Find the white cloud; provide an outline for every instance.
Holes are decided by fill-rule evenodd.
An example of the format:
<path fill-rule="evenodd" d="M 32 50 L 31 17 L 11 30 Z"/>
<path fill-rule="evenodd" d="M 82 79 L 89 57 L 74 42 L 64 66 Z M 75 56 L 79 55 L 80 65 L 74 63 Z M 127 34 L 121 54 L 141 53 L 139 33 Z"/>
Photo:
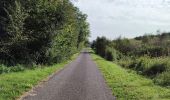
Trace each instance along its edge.
<path fill-rule="evenodd" d="M 91 36 L 91 40 L 97 38 L 95 37 L 103 35 L 112 39 L 117 37 L 121 35 L 127 37 L 132 37 L 144 34 L 146 32 L 154 32 L 158 29 L 162 30 L 163 31 L 170 31 L 170 0 L 79 0 L 78 2 L 74 2 L 74 4 L 80 8 L 80 10 L 87 14 L 88 14 L 88 20 L 90 24 L 92 33 Z"/>

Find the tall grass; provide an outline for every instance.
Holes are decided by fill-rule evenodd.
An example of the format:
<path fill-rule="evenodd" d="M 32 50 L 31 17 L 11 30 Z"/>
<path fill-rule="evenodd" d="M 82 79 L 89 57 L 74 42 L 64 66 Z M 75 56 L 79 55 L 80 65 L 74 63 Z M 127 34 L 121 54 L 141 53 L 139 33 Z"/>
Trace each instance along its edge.
<path fill-rule="evenodd" d="M 152 80 L 144 77 L 135 73 L 135 71 L 130 70 L 122 68 L 121 67 L 117 65 L 112 62 L 107 61 L 104 59 L 98 56 L 94 55 L 92 55 L 93 59 L 97 64 L 99 68 L 103 74 L 109 86 L 112 90 L 114 96 L 116 96 L 117 100 L 170 100 L 170 89 L 165 88 L 154 84 Z"/>
<path fill-rule="evenodd" d="M 137 71 L 138 73 L 153 79 L 155 83 L 163 86 L 170 86 L 170 58 L 168 57 L 151 58 L 147 56 L 145 56 L 135 59 L 130 59 L 130 58 L 127 60 L 123 60 L 125 59 L 118 61 L 118 64 L 126 68 L 129 68 Z"/>

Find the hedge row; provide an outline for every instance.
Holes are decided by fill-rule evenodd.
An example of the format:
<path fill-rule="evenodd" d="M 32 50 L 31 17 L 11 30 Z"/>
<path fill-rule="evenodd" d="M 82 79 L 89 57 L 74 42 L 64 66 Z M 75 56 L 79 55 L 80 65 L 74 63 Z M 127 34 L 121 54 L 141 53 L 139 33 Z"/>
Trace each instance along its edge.
<path fill-rule="evenodd" d="M 0 63 L 6 65 L 13 66 L 17 64 L 33 65 L 34 64 L 48 64 L 60 62 L 63 60 L 67 59 L 74 53 L 82 48 L 89 34 L 88 24 L 86 21 L 87 16 L 81 13 L 78 8 L 74 7 L 72 3 L 68 0 L 12 0 L 0 0 Z"/>

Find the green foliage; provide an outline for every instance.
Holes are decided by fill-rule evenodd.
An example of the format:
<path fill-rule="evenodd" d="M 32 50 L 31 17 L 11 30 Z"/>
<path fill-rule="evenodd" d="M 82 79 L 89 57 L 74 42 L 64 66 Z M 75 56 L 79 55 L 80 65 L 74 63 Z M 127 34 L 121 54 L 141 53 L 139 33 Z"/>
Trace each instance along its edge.
<path fill-rule="evenodd" d="M 167 86 L 170 87 L 170 71 L 166 71 L 160 74 L 156 77 L 154 78 L 154 82 L 159 85 L 163 86 Z"/>
<path fill-rule="evenodd" d="M 105 57 L 106 52 L 106 48 L 109 42 L 105 37 L 100 37 L 102 38 L 98 37 L 97 37 L 96 41 L 94 41 L 92 45 L 94 45 L 94 47 L 96 54 L 100 55 L 101 57 Z"/>
<path fill-rule="evenodd" d="M 131 51 L 132 52 L 136 47 L 136 44 L 133 44 L 132 41 L 131 41 L 128 39 L 121 39 L 121 37 L 119 38 L 118 39 L 113 41 L 115 44 L 115 46 L 114 46 L 116 50 L 120 51 L 121 53 L 125 55 L 129 55 Z"/>
<path fill-rule="evenodd" d="M 142 76 L 135 73 L 134 71 L 121 68 L 120 66 L 116 65 L 111 62 L 105 60 L 98 56 L 94 55 L 92 55 L 93 59 L 97 64 L 99 68 L 103 74 L 106 81 L 110 87 L 112 91 L 114 96 L 116 96 L 116 100 L 169 100 L 170 98 L 170 90 L 156 85 L 154 85 L 153 81 L 150 79 L 145 78 Z"/>
<path fill-rule="evenodd" d="M 157 46 L 153 46 L 147 45 L 149 46 L 144 45 L 146 46 L 142 46 L 142 47 L 137 49 L 133 52 L 134 54 L 132 55 L 136 54 L 136 56 L 142 56 L 147 55 L 151 57 L 155 57 L 168 56 L 169 54 L 169 49 L 168 51 L 169 47 L 163 47 Z"/>
<path fill-rule="evenodd" d="M 113 56 L 112 49 L 111 49 L 108 47 L 107 47 L 105 55 L 105 59 L 109 61 L 114 61 L 112 60 L 117 58 L 116 57 L 114 58 Z M 115 54 L 115 56 L 116 56 L 116 55 Z"/>
<path fill-rule="evenodd" d="M 133 65 L 134 62 L 134 59 L 132 59 L 128 57 L 124 57 L 122 58 L 116 62 L 119 65 L 125 68 L 133 68 L 133 66 L 136 66 L 136 64 Z M 133 65 L 133 66 L 132 66 Z"/>
<path fill-rule="evenodd" d="M 118 60 L 120 55 L 119 54 L 114 48 L 107 46 L 106 49 L 105 53 L 105 57 L 104 58 L 109 61 L 117 61 Z"/>
<path fill-rule="evenodd" d="M 132 69 L 137 71 L 138 73 L 153 79 L 155 83 L 163 86 L 170 86 L 169 82 L 168 79 L 169 81 L 170 69 L 170 58 L 152 58 L 145 56 L 146 57 L 141 57 L 137 59 L 133 59 L 135 60 L 129 58 L 125 60 L 119 60 L 117 63 L 123 67 Z"/>
<path fill-rule="evenodd" d="M 169 76 L 168 71 L 170 73 L 169 68 L 170 70 L 170 63 L 169 65 L 170 59 L 169 57 L 170 53 L 170 33 L 161 33 L 163 34 L 155 35 L 147 35 L 139 37 L 137 37 L 134 39 L 128 39 L 119 37 L 118 39 L 111 41 L 103 37 L 102 38 L 98 37 L 95 41 L 94 40 L 91 46 L 96 52 L 96 54 L 97 54 L 106 59 L 110 61 L 113 61 L 118 64 L 125 68 L 133 69 L 133 70 L 137 71 L 138 74 L 145 76 L 154 80 L 155 84 L 157 84 L 168 87 L 169 86 L 170 86 L 168 79 L 169 81 Z"/>
<path fill-rule="evenodd" d="M 116 61 L 116 60 L 121 58 L 122 54 L 121 56 L 121 52 L 120 54 L 115 48 L 114 50 L 114 44 L 106 38 L 104 37 L 99 38 L 101 37 L 96 37 L 98 38 L 94 41 L 93 42 L 91 45 L 92 48 L 94 49 L 95 53 L 106 59 L 110 61 Z"/>
<path fill-rule="evenodd" d="M 86 21 L 87 15 L 83 14 L 75 7 L 73 5 L 69 0 L 51 0 L 53 1 L 45 0 L 2 0 L 0 3 L 1 7 L 0 8 L 1 13 L 0 14 L 0 34 L 2 31 L 3 35 L 0 35 L 0 63 L 10 66 L 14 66 L 17 64 L 22 64 L 32 66 L 35 64 L 51 64 L 60 62 L 67 59 L 78 50 L 82 48 L 89 35 L 89 26 Z"/>
<path fill-rule="evenodd" d="M 23 71 L 26 69 L 20 65 L 18 65 L 11 67 L 7 67 L 4 65 L 0 65 L 0 74 L 8 73 L 12 72 L 16 72 Z"/>
<path fill-rule="evenodd" d="M 169 56 L 170 54 L 170 37 L 169 33 L 163 33 L 159 35 L 147 35 L 139 37 L 134 38 L 136 39 L 131 39 L 121 38 L 121 37 L 115 40 L 113 40 L 114 45 L 115 44 L 114 48 L 119 51 L 123 54 L 127 56 L 134 56 L 138 57 L 148 55 L 146 56 L 154 57 Z"/>

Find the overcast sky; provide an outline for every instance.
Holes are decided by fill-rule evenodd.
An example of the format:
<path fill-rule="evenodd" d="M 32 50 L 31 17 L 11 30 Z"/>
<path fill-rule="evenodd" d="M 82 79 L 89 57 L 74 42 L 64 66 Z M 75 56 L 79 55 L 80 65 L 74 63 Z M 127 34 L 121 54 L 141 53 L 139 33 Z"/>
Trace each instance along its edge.
<path fill-rule="evenodd" d="M 164 31 L 170 31 L 170 0 L 75 0 L 77 1 L 73 1 L 73 2 L 82 12 L 87 14 L 88 16 L 88 21 L 90 24 L 91 36 L 90 40 L 94 40 L 97 36 L 105 36 L 110 39 L 114 39 L 120 36 L 129 38 L 133 38 L 133 37 L 142 35 L 146 33 L 153 33 L 155 34 L 157 30 Z"/>

